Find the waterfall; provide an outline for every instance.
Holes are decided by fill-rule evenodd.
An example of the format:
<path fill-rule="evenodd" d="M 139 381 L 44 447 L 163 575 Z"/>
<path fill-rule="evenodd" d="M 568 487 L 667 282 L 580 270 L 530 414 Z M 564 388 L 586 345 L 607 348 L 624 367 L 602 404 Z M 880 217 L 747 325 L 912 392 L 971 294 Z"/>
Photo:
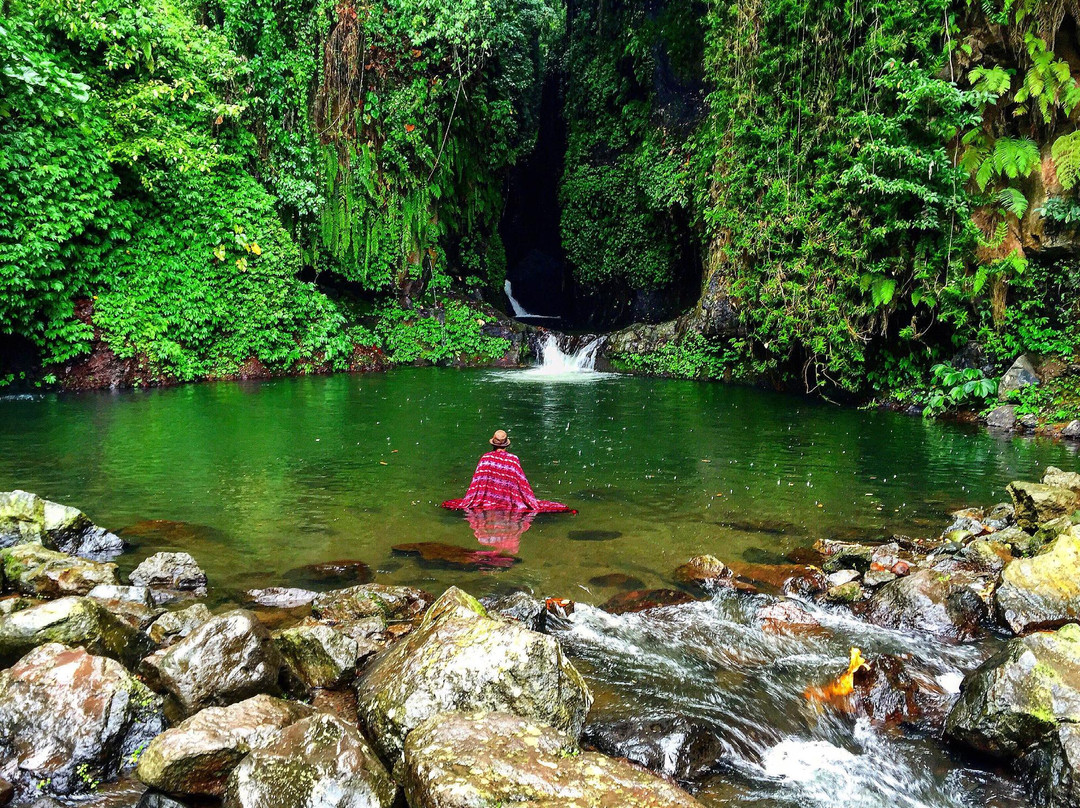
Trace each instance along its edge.
<path fill-rule="evenodd" d="M 525 310 L 515 298 L 512 293 L 512 287 L 511 282 L 508 278 L 504 285 L 504 291 L 512 309 L 513 316 L 516 318 L 529 318 L 540 317 L 543 315 L 535 315 Z"/>
<path fill-rule="evenodd" d="M 560 375 L 570 373 L 594 373 L 597 353 L 604 343 L 604 337 L 592 337 L 573 353 L 564 353 L 555 334 L 547 333 L 540 347 L 540 366 L 537 370 L 547 375 Z"/>

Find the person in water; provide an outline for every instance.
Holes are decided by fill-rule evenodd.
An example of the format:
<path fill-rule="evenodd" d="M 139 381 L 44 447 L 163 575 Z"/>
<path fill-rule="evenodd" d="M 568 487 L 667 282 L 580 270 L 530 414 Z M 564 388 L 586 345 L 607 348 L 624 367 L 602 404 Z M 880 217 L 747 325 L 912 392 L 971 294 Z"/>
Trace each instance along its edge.
<path fill-rule="evenodd" d="M 505 430 L 497 430 L 489 442 L 494 448 L 481 457 L 466 494 L 464 498 L 443 502 L 442 507 L 450 509 L 485 511 L 491 510 L 533 512 L 574 512 L 571 508 L 561 503 L 537 499 L 522 469 L 519 458 L 508 451 L 510 440 Z"/>

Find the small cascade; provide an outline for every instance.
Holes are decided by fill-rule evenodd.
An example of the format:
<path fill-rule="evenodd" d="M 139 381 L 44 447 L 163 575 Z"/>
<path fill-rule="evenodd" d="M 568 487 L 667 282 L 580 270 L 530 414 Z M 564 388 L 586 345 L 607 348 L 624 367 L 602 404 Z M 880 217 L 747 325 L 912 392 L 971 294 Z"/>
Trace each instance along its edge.
<path fill-rule="evenodd" d="M 512 285 L 509 279 L 504 283 L 504 291 L 512 310 L 513 317 L 518 319 L 527 318 L 541 318 L 545 315 L 536 315 L 525 310 L 512 294 Z"/>
<path fill-rule="evenodd" d="M 560 345 L 558 336 L 554 333 L 548 332 L 539 347 L 539 356 L 541 363 L 538 369 L 549 375 L 560 375 L 570 373 L 585 373 L 594 372 L 597 355 L 604 342 L 604 338 L 593 336 L 587 338 L 581 345 L 567 354 Z"/>

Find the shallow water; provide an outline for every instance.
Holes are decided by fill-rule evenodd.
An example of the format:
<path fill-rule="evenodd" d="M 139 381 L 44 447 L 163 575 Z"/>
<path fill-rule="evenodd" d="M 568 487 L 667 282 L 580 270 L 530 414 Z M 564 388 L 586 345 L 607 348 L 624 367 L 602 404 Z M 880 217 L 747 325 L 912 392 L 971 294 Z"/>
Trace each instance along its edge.
<path fill-rule="evenodd" d="M 357 558 L 371 565 L 377 581 L 419 585 L 436 592 L 454 583 L 479 596 L 519 588 L 597 605 L 624 587 L 671 586 L 670 571 L 691 556 L 707 551 L 726 561 L 770 563 L 819 538 L 938 534 L 952 508 L 1001 501 L 1011 478 L 1036 478 L 1048 463 L 1077 470 L 1076 448 L 1047 441 L 998 436 L 881 412 L 860 412 L 747 388 L 597 374 L 417 369 L 374 375 L 195 385 L 166 390 L 0 399 L 0 490 L 19 487 L 80 508 L 136 545 L 120 562 L 125 569 L 159 549 L 188 549 L 207 570 L 216 599 L 226 599 L 244 588 L 298 581 L 288 571 L 315 562 Z M 709 807 L 1010 808 L 1028 804 L 1009 778 L 969 768 L 932 739 L 874 726 L 864 718 L 809 708 L 803 690 L 843 672 L 852 644 L 869 653 L 911 653 L 950 689 L 991 650 L 984 646 L 949 647 L 924 638 L 867 626 L 841 612 L 818 611 L 829 636 L 795 637 L 763 633 L 751 614 L 760 598 L 720 596 L 697 603 L 617 618 L 583 604 L 556 632 L 594 687 L 597 717 L 680 715 L 705 720 L 724 740 L 723 764 L 698 795 Z M 469 521 L 436 505 L 463 493 L 487 438 L 497 428 L 507 428 L 539 497 L 565 501 L 579 514 L 539 516 L 528 525 Z M 399 543 L 432 542 L 491 553 L 481 569 L 463 570 L 391 551 Z"/>
<path fill-rule="evenodd" d="M 715 384 L 579 374 L 568 384 L 526 371 L 411 369 L 382 374 L 197 385 L 161 390 L 0 400 L 0 490 L 18 487 L 76 506 L 139 546 L 120 562 L 129 566 L 153 550 L 182 545 L 196 556 L 220 591 L 277 582 L 286 571 L 307 563 L 349 558 L 366 561 L 386 582 L 419 583 L 437 590 L 454 582 L 475 592 L 516 587 L 598 603 L 617 590 L 588 583 L 590 578 L 613 571 L 629 574 L 651 587 L 666 584 L 670 570 L 693 554 L 710 552 L 725 560 L 769 561 L 820 537 L 939 532 L 946 512 L 961 505 L 999 502 L 1009 479 L 1034 476 L 1048 463 L 1075 469 L 1078 457 L 1067 445 L 1020 438 L 1003 438 L 888 413 L 854 411 L 757 390 Z M 497 426 L 508 429 L 538 496 L 568 502 L 579 514 L 539 516 L 517 542 L 512 535 L 495 548 L 522 562 L 489 572 L 446 569 L 390 552 L 393 544 L 426 541 L 483 549 L 464 517 L 436 507 L 441 500 L 462 495 L 486 440 Z"/>

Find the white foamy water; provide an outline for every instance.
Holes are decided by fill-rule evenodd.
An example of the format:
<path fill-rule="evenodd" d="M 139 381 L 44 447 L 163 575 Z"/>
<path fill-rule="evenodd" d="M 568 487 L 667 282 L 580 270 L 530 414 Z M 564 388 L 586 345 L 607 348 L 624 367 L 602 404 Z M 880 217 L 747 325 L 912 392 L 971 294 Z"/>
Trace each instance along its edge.
<path fill-rule="evenodd" d="M 595 367 L 597 355 L 605 342 L 605 337 L 595 337 L 576 351 L 567 354 L 560 348 L 556 334 L 548 333 L 544 337 L 540 347 L 540 364 L 524 370 L 502 371 L 496 374 L 499 378 L 514 381 L 569 382 L 573 383 L 590 382 L 613 377 L 618 374 L 597 371 Z"/>
<path fill-rule="evenodd" d="M 528 312 L 516 299 L 512 293 L 512 285 L 510 280 L 506 280 L 504 287 L 504 291 L 512 309 L 513 316 L 518 319 L 525 318 L 535 318 L 544 316 Z"/>

